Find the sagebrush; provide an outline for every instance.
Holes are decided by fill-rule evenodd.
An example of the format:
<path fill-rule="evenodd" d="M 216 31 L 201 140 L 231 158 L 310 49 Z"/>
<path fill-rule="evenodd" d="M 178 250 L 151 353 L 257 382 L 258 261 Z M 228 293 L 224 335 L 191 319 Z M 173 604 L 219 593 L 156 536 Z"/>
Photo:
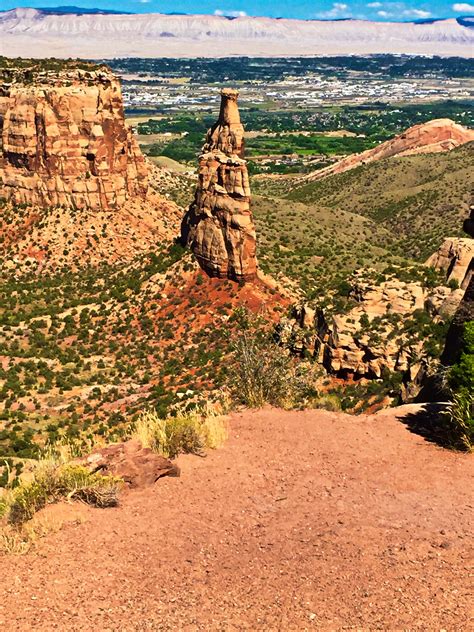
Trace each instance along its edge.
<path fill-rule="evenodd" d="M 235 400 L 251 408 L 259 408 L 266 404 L 287 408 L 307 402 L 308 397 L 318 395 L 313 387 L 313 375 L 314 367 L 310 367 L 291 356 L 288 350 L 278 344 L 273 337 L 273 329 L 267 325 L 261 316 L 253 316 L 244 310 L 237 310 L 234 316 L 239 325 L 239 331 L 233 342 L 233 354 L 230 375 L 231 390 Z"/>

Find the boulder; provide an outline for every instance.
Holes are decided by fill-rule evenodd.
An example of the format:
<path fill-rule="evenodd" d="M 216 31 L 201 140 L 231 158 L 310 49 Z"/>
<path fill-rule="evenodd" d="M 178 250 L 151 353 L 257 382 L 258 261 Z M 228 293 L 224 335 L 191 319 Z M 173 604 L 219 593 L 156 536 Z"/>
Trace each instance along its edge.
<path fill-rule="evenodd" d="M 145 487 L 153 484 L 160 478 L 164 476 L 171 476 L 175 477 L 181 475 L 178 467 L 168 459 L 153 452 L 148 448 L 144 448 L 137 440 L 130 440 L 125 442 L 110 445 L 87 456 L 78 460 L 78 462 L 93 472 L 120 477 L 131 488 Z"/>

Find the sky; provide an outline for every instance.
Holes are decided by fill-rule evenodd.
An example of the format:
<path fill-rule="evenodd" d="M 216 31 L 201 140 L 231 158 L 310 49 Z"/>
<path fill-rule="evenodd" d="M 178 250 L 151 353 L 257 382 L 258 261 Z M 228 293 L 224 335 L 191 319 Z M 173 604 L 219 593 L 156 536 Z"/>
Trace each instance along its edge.
<path fill-rule="evenodd" d="M 474 15 L 474 1 L 452 3 L 441 0 L 424 1 L 416 0 L 391 1 L 387 0 L 342 0 L 336 3 L 329 0 L 294 0 L 290 3 L 286 0 L 202 0 L 198 3 L 192 0 L 72 0 L 69 4 L 87 8 L 111 9 L 136 13 L 170 13 L 174 12 L 191 13 L 199 13 L 234 16 L 244 15 L 310 19 L 334 19 L 353 18 L 383 21 L 406 21 Z M 17 7 L 54 7 L 68 4 L 66 0 L 0 0 L 0 10 L 6 10 Z"/>

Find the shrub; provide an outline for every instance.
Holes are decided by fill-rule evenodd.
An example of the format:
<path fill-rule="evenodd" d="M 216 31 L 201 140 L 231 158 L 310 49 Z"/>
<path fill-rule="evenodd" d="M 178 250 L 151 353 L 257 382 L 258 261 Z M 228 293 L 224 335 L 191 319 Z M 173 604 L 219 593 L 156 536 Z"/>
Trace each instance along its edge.
<path fill-rule="evenodd" d="M 174 458 L 180 453 L 189 453 L 203 455 L 205 448 L 215 448 L 222 444 L 226 437 L 226 430 L 223 417 L 214 412 L 209 406 L 201 410 L 197 409 L 191 412 L 179 413 L 175 416 L 161 417 L 153 410 L 142 413 L 132 428 L 132 437 L 140 441 L 142 445 L 168 458 Z"/>
<path fill-rule="evenodd" d="M 327 394 L 322 394 L 314 398 L 311 402 L 313 408 L 319 409 L 323 409 L 328 411 L 335 412 L 341 411 L 342 407 L 341 400 L 339 396 L 335 393 L 325 393 Z"/>
<path fill-rule="evenodd" d="M 464 340 L 463 349 L 458 362 L 448 371 L 448 383 L 452 393 L 451 402 L 444 416 L 445 427 L 448 441 L 451 446 L 457 449 L 472 451 L 474 447 L 474 321 L 470 321 L 465 325 L 463 338 Z"/>
<path fill-rule="evenodd" d="M 463 389 L 459 392 L 453 394 L 452 399 L 444 415 L 446 437 L 449 445 L 456 449 L 470 451 L 474 450 L 474 394 Z"/>
<path fill-rule="evenodd" d="M 260 317 L 254 317 L 240 309 L 235 315 L 239 325 L 239 331 L 232 345 L 233 353 L 230 375 L 232 394 L 235 400 L 251 408 L 259 408 L 266 404 L 288 408 L 304 401 L 306 395 L 311 394 L 311 387 L 307 379 L 308 367 L 292 357 L 286 349 L 276 343 Z"/>
<path fill-rule="evenodd" d="M 463 336 L 463 348 L 458 362 L 452 368 L 449 375 L 449 384 L 454 391 L 465 389 L 470 393 L 474 393 L 474 321 L 468 321 L 465 326 Z"/>
<path fill-rule="evenodd" d="M 36 512 L 49 504 L 65 498 L 79 500 L 98 507 L 108 507 L 117 505 L 121 479 L 96 473 L 92 473 L 82 466 L 71 463 L 64 464 L 49 458 L 39 461 L 34 471 L 32 480 L 28 482 L 21 482 L 7 497 L 5 511 L 9 524 L 20 525 L 32 518 Z"/>

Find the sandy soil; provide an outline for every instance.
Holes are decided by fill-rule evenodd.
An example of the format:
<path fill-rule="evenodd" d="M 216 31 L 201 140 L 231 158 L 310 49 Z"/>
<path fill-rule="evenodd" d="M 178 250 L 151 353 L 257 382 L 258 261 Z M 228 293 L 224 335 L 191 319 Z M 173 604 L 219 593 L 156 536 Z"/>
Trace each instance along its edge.
<path fill-rule="evenodd" d="M 1 557 L 0 630 L 120 631 L 163 630 L 472 630 L 472 546 L 474 457 L 443 450 L 413 433 L 392 413 L 359 418 L 321 411 L 287 412 L 266 410 L 235 414 L 230 421 L 230 438 L 224 447 L 203 458 L 181 457 L 182 478 L 162 479 L 152 488 L 126 494 L 119 509 L 96 510 L 83 507 L 86 521 L 45 538 L 27 556 Z"/>

